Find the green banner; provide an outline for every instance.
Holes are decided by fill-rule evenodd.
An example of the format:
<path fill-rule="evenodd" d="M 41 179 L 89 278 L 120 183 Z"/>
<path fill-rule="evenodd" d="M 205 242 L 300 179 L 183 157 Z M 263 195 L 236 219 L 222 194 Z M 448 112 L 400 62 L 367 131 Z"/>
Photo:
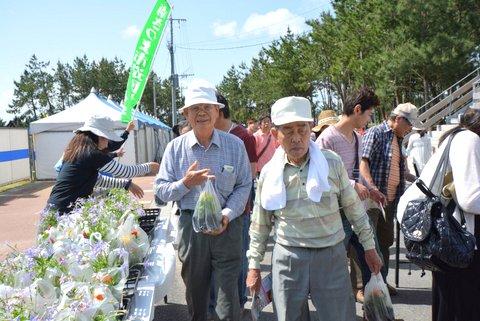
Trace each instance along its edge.
<path fill-rule="evenodd" d="M 134 108 L 139 102 L 142 96 L 153 63 L 157 48 L 159 44 L 166 27 L 167 20 L 171 12 L 171 7 L 167 0 L 158 0 L 155 5 L 140 35 L 134 55 L 129 75 L 124 101 L 124 109 L 120 120 L 125 123 L 129 122 L 132 118 Z"/>

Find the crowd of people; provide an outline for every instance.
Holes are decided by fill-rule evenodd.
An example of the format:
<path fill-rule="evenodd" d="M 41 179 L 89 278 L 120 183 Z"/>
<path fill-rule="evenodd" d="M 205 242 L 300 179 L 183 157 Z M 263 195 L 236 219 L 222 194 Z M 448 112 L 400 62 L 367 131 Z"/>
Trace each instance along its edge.
<path fill-rule="evenodd" d="M 232 120 L 227 99 L 205 80 L 194 80 L 185 93 L 185 104 L 179 111 L 187 119 L 176 127 L 178 137 L 168 143 L 161 162 L 127 166 L 115 161 L 109 142 L 124 141 L 129 135 L 118 137 L 113 131 L 113 121 L 104 117 L 94 117 L 78 130 L 65 151 L 57 180 L 47 205 L 66 215 L 75 199 L 90 195 L 95 187 L 124 187 L 140 198 L 144 192 L 129 179 L 134 176 L 158 173 L 154 185 L 155 194 L 162 202 L 176 202 L 179 209 L 179 236 L 178 255 L 182 265 L 181 275 L 186 287 L 186 299 L 191 320 L 241 320 L 248 294 L 258 293 L 261 282 L 261 267 L 272 230 L 274 243 L 271 264 L 274 309 L 279 320 L 309 320 L 308 301 L 309 297 L 316 309 L 316 319 L 324 321 L 356 321 L 355 301 L 364 302 L 363 291 L 372 274 L 381 274 L 386 283 L 389 267 L 390 248 L 394 242 L 394 225 L 398 204 L 408 182 L 430 175 L 436 165 L 432 146 L 426 130 L 418 120 L 418 109 L 411 103 L 400 103 L 383 122 L 366 130 L 380 101 L 374 91 L 366 87 L 360 88 L 346 99 L 340 116 L 330 109 L 320 112 L 315 127 L 310 100 L 300 97 L 283 97 L 271 105 L 271 112 L 255 120 L 250 118 L 244 126 Z M 480 233 L 480 153 L 480 106 L 476 105 L 467 111 L 458 127 L 444 136 L 455 135 L 449 156 L 456 188 L 458 207 L 467 213 L 467 228 L 478 237 Z M 433 273 L 433 321 L 467 321 L 480 320 L 480 285 L 476 273 L 480 272 L 480 259 L 476 252 L 474 262 L 466 269 Z M 192 226 L 192 216 L 203 185 L 208 180 L 212 180 L 221 206 L 221 226 L 218 230 L 196 233 Z M 411 157 L 415 173 L 408 171 L 407 156 Z M 406 149 L 404 139 L 412 130 L 416 131 L 410 138 Z M 387 284 L 390 295 L 396 295 L 396 289 Z"/>

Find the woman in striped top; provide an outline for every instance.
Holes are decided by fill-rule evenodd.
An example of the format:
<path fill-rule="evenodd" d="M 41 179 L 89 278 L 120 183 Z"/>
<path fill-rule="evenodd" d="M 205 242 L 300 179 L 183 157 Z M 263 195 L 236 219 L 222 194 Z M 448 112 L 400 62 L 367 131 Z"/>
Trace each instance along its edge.
<path fill-rule="evenodd" d="M 62 214 L 68 213 L 77 199 L 87 197 L 92 194 L 94 187 L 103 188 L 125 188 L 137 197 L 143 197 L 143 190 L 131 181 L 131 177 L 144 175 L 148 173 L 156 173 L 159 167 L 158 163 L 153 162 L 139 165 L 127 166 L 116 162 L 105 150 L 109 141 L 121 141 L 120 137 L 113 131 L 114 123 L 109 117 L 93 116 L 82 127 L 77 130 L 76 134 L 67 147 L 64 153 L 63 164 L 48 201 L 49 206 L 55 208 Z M 99 172 L 111 173 L 115 177 L 109 177 L 99 174 Z"/>

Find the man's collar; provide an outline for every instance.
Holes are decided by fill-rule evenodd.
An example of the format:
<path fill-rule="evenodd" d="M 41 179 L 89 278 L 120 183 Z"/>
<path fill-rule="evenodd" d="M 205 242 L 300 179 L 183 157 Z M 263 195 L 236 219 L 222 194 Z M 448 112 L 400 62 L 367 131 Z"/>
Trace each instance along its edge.
<path fill-rule="evenodd" d="M 393 129 L 388 125 L 388 121 L 386 119 L 380 126 L 383 131 L 386 132 L 393 131 Z"/>
<path fill-rule="evenodd" d="M 193 130 L 192 130 L 185 134 L 186 135 L 188 136 L 186 137 L 188 146 L 191 148 L 196 144 L 197 144 L 200 146 L 201 146 Z M 220 147 L 220 138 L 218 133 L 216 129 L 214 129 L 213 132 L 212 139 L 210 145 L 213 144 L 214 144 L 218 147 Z M 203 146 L 208 149 L 211 146 Z"/>
<path fill-rule="evenodd" d="M 288 160 L 287 153 L 285 153 L 284 158 L 284 163 L 285 165 L 289 164 L 288 165 L 301 168 L 301 169 L 305 167 L 308 162 L 310 158 L 309 153 L 310 155 L 309 151 L 307 151 L 307 155 L 305 161 L 299 166 L 294 164 Z"/>

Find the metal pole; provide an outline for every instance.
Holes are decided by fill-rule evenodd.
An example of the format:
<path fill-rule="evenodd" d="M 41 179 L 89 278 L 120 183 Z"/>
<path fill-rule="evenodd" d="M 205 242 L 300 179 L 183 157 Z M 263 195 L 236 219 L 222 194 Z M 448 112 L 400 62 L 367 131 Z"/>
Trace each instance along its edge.
<path fill-rule="evenodd" d="M 171 15 L 170 18 L 170 38 L 171 36 L 169 47 L 171 62 L 171 93 L 172 101 L 171 100 L 172 107 L 172 126 L 176 125 L 177 121 L 176 116 L 177 112 L 176 107 L 176 91 L 175 74 L 174 61 L 173 40 L 173 19 Z"/>
<path fill-rule="evenodd" d="M 156 78 L 155 74 L 152 74 L 153 88 L 153 113 L 155 118 L 157 118 L 157 114 L 156 97 Z"/>
<path fill-rule="evenodd" d="M 400 225 L 396 218 L 394 220 L 395 227 L 396 233 L 395 239 L 396 237 L 396 243 L 395 262 L 395 283 L 397 289 L 399 287 L 399 283 L 400 255 Z"/>

